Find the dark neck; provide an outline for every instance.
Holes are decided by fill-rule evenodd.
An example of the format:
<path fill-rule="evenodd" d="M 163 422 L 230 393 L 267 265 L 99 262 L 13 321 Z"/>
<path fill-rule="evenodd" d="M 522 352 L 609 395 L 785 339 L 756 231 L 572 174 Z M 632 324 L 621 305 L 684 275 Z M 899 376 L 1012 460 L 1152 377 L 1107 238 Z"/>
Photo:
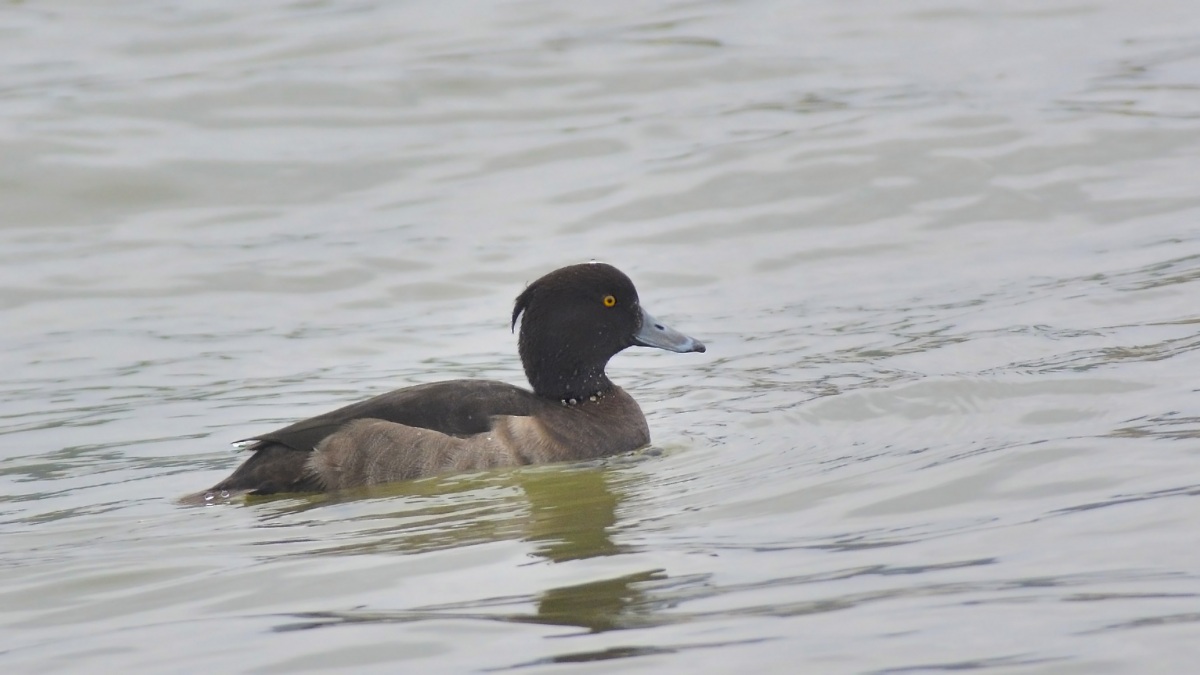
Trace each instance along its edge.
<path fill-rule="evenodd" d="M 550 320 L 539 315 L 537 307 L 530 307 L 523 318 L 518 344 L 518 349 L 527 378 L 538 396 L 556 401 L 588 401 L 592 397 L 608 393 L 614 386 L 605 373 L 607 362 L 621 348 L 614 348 L 606 335 L 580 334 L 576 327 L 567 322 Z M 542 326 L 543 330 L 533 330 L 529 326 Z"/>
<path fill-rule="evenodd" d="M 608 358 L 597 358 L 595 354 L 583 355 L 566 342 L 552 342 L 539 335 L 529 335 L 523 331 L 519 343 L 519 350 L 525 373 L 535 393 L 539 396 L 557 401 L 582 401 L 609 392 L 614 386 L 604 373 Z"/>
<path fill-rule="evenodd" d="M 562 365 L 545 362 L 535 364 L 525 361 L 526 374 L 535 393 L 539 396 L 561 402 L 583 402 L 610 392 L 614 386 L 605 374 L 603 365 L 595 366 L 578 366 Z"/>

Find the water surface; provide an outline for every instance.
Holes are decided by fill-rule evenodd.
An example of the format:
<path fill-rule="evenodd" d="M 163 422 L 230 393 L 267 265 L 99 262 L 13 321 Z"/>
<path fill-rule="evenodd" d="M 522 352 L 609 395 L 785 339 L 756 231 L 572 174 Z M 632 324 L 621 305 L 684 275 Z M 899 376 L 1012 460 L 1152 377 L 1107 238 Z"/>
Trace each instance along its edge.
<path fill-rule="evenodd" d="M 1200 657 L 1200 515 L 1200 304 L 1200 8 L 1186 0 L 982 3 L 708 2 L 268 3 L 74 2 L 10 4 L 0 15 L 0 369 L 0 666 L 7 672 L 883 672 L 1106 673 L 1189 672 Z M 394 387 L 462 376 L 524 381 L 507 318 L 523 284 L 558 266 L 590 259 L 611 261 L 634 277 L 649 311 L 710 345 L 704 356 L 629 351 L 613 360 L 609 374 L 643 404 L 655 441 L 650 451 L 597 463 L 440 478 L 344 495 L 184 509 L 174 499 L 215 482 L 240 461 L 229 442 Z"/>

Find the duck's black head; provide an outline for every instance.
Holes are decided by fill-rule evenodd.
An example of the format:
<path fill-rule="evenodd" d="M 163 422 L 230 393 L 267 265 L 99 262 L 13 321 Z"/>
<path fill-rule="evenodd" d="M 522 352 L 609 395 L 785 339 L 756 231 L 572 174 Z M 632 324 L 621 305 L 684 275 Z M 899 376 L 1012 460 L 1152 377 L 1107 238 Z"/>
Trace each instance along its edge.
<path fill-rule="evenodd" d="M 519 351 L 527 377 L 538 395 L 558 400 L 583 399 L 591 395 L 608 391 L 613 386 L 604 373 L 610 358 L 627 347 L 640 345 L 680 352 L 704 352 L 703 344 L 658 322 L 641 308 L 637 292 L 630 279 L 614 267 L 603 263 L 586 263 L 558 269 L 533 282 L 516 300 L 512 317 L 513 327 L 524 312 L 519 340 Z"/>

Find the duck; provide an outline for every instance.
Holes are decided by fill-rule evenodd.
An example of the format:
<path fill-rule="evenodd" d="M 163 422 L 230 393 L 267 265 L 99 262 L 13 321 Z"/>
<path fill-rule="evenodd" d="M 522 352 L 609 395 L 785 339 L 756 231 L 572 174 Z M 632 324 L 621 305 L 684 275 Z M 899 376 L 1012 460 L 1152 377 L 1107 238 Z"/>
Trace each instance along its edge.
<path fill-rule="evenodd" d="M 422 384 L 398 389 L 234 443 L 252 453 L 232 474 L 209 489 L 182 499 L 188 503 L 205 503 L 247 495 L 330 492 L 460 472 L 602 458 L 643 448 L 650 443 L 649 426 L 637 401 L 605 374 L 610 359 L 629 347 L 641 346 L 681 353 L 706 352 L 705 344 L 660 322 L 642 307 L 636 287 L 627 275 L 608 263 L 591 262 L 560 267 L 529 284 L 515 299 L 510 326 L 514 333 L 519 319 L 518 353 L 531 390 L 494 380 L 461 379 Z"/>

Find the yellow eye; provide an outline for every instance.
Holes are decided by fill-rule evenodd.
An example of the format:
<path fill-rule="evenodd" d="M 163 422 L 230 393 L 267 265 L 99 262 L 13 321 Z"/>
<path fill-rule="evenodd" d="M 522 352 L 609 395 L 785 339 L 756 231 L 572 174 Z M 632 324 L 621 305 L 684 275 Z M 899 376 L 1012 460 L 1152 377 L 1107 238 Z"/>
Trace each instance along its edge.
<path fill-rule="evenodd" d="M 616 305 L 616 298 L 612 295 L 606 295 L 603 299 L 603 303 L 605 307 L 612 307 Z"/>

